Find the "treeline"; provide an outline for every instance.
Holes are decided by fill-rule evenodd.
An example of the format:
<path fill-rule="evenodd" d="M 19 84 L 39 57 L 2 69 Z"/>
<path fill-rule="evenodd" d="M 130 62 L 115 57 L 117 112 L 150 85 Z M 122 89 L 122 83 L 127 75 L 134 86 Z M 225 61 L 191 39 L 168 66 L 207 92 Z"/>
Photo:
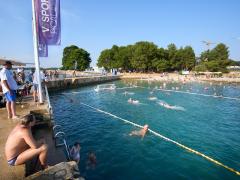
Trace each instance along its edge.
<path fill-rule="evenodd" d="M 187 70 L 208 71 L 226 71 L 226 66 L 230 65 L 234 65 L 237 63 L 235 61 L 229 60 L 229 54 L 228 47 L 224 44 L 221 43 L 211 50 L 209 50 L 202 52 L 200 57 L 196 58 L 195 53 L 192 47 L 188 46 L 177 48 L 175 44 L 169 44 L 166 49 L 159 47 L 153 43 L 145 41 L 141 41 L 134 44 L 135 45 L 121 46 L 120 47 L 113 45 L 111 49 L 106 49 L 102 51 L 98 59 L 97 65 L 106 69 L 110 69 L 115 68 L 120 69 L 124 71 L 149 72 L 158 72 Z"/>
<path fill-rule="evenodd" d="M 205 51 L 201 53 L 200 57 L 196 57 L 193 48 L 190 46 L 188 46 L 177 48 L 175 44 L 169 44 L 166 48 L 158 47 L 155 43 L 144 41 L 135 43 L 134 45 L 123 46 L 119 46 L 113 45 L 111 49 L 106 49 L 102 51 L 98 59 L 97 65 L 100 67 L 103 67 L 108 70 L 115 68 L 124 71 L 147 72 L 166 72 L 186 70 L 205 71 L 218 71 L 227 72 L 226 67 L 232 65 L 237 65 L 240 63 L 229 59 L 229 52 L 228 48 L 225 44 L 221 43 L 217 44 L 213 49 Z M 82 71 L 90 67 L 91 60 L 90 55 L 87 51 L 74 45 L 72 45 L 64 48 L 62 62 L 62 69 L 68 70 L 74 69 Z"/>

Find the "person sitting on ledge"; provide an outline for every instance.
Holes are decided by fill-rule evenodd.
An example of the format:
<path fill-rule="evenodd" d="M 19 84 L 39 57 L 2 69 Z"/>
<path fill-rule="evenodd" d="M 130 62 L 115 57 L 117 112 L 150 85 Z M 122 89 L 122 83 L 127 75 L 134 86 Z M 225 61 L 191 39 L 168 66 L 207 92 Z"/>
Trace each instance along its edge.
<path fill-rule="evenodd" d="M 136 131 L 136 130 L 131 132 L 129 135 L 132 136 L 142 136 L 142 140 L 143 139 L 148 130 L 148 125 L 146 125 L 148 124 L 144 125 L 142 129 L 138 131 Z"/>
<path fill-rule="evenodd" d="M 23 116 L 20 120 L 20 121 L 12 131 L 8 137 L 5 147 L 5 154 L 9 165 L 14 166 L 20 165 L 37 156 L 38 156 L 41 166 L 42 170 L 48 167 L 46 163 L 47 157 L 47 152 L 48 148 L 46 144 L 45 143 L 44 139 L 40 139 L 37 143 L 35 139 L 34 139 L 31 131 L 31 127 L 35 125 L 35 116 L 31 114 L 30 114 Z"/>

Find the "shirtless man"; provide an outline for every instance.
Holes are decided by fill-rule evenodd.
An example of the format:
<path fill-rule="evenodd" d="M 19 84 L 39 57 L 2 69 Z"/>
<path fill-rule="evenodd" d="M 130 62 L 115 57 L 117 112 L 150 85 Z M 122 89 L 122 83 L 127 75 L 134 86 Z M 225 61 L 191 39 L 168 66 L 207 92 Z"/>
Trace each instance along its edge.
<path fill-rule="evenodd" d="M 148 125 L 147 124 L 142 127 L 144 128 L 138 131 L 134 130 L 136 131 L 132 131 L 129 135 L 131 136 L 135 136 L 133 135 L 138 136 L 142 136 L 142 140 L 143 139 L 148 130 Z"/>
<path fill-rule="evenodd" d="M 35 123 L 35 117 L 31 114 L 29 114 L 20 119 L 20 123 L 18 123 L 14 129 L 13 129 L 8 137 L 5 147 L 5 154 L 9 165 L 14 166 L 23 164 L 27 161 L 33 158 L 38 155 L 39 155 L 39 160 L 43 169 L 47 168 L 46 160 L 47 154 L 47 146 L 44 141 L 43 139 L 37 142 L 34 139 L 32 135 L 31 128 Z"/>

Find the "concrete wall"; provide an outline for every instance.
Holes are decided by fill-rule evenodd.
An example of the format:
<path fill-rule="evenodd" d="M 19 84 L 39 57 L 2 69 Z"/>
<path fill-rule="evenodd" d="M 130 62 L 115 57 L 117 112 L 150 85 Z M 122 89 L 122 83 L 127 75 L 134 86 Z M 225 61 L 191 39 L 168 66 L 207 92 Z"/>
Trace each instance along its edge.
<path fill-rule="evenodd" d="M 49 91 L 61 90 L 64 89 L 75 88 L 91 84 L 97 84 L 112 81 L 119 80 L 120 78 L 120 76 L 95 76 L 93 77 L 84 77 L 68 78 L 61 80 L 53 80 L 46 82 L 47 86 Z"/>

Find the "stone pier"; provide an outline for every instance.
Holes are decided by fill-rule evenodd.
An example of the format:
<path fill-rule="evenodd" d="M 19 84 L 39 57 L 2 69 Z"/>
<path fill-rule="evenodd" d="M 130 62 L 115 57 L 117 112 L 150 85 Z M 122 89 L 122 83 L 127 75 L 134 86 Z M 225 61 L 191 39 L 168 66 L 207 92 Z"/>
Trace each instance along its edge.
<path fill-rule="evenodd" d="M 75 88 L 92 84 L 96 84 L 118 80 L 120 79 L 120 76 L 111 76 L 107 75 L 109 76 L 96 76 L 84 77 L 66 78 L 61 80 L 57 79 L 50 80 L 47 82 L 46 83 L 49 90 L 49 91 L 60 90 L 72 88 Z"/>

